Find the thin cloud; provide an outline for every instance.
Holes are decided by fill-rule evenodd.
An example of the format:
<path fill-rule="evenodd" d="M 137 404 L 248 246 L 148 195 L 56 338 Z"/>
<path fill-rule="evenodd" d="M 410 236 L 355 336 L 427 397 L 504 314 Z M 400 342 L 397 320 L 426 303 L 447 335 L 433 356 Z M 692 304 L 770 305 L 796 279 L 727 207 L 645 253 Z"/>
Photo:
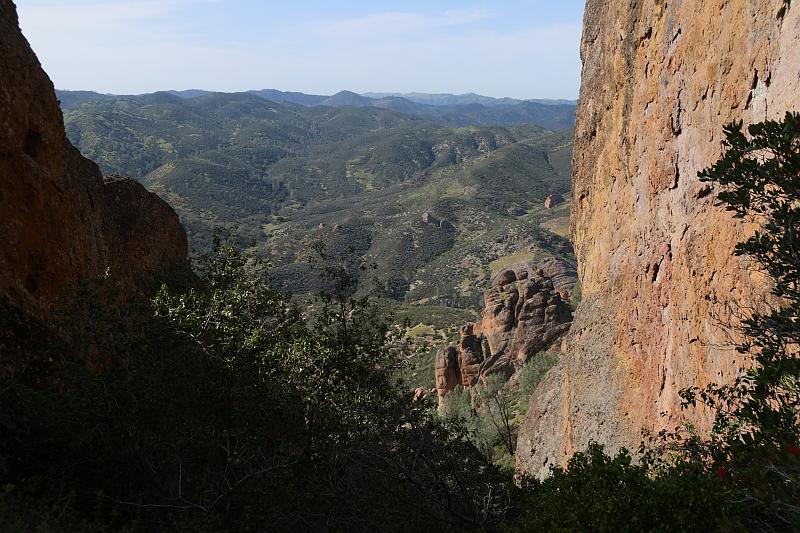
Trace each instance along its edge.
<path fill-rule="evenodd" d="M 35 4 L 25 7 L 21 11 L 21 19 L 23 26 L 29 31 L 62 30 L 66 27 L 73 29 L 101 30 L 130 23 L 151 20 L 165 17 L 178 6 L 178 2 L 166 1 L 131 1 L 129 2 L 104 2 L 82 3 L 66 5 L 50 4 Z"/>
<path fill-rule="evenodd" d="M 409 12 L 388 12 L 372 13 L 364 16 L 347 19 L 315 21 L 307 25 L 308 29 L 322 35 L 330 37 L 341 37 L 407 34 L 445 28 L 450 28 L 472 24 L 489 18 L 492 13 L 483 9 L 474 9 L 470 10 L 448 10 L 439 15 L 432 16 Z"/>
<path fill-rule="evenodd" d="M 481 9 L 418 13 L 407 11 L 384 11 L 356 17 L 312 21 L 304 25 L 278 24 L 258 26 L 259 22 L 228 19 L 229 26 L 214 26 L 214 10 L 192 9 L 209 0 L 183 0 L 99 2 L 95 0 L 79 0 L 67 9 L 33 0 L 23 0 L 20 9 L 22 28 L 58 88 L 120 93 L 136 93 L 167 89 L 196 88 L 231 91 L 268 87 L 330 95 L 338 90 L 379 91 L 475 92 L 494 96 L 537 97 L 576 97 L 580 68 L 578 53 L 581 24 L 530 24 L 526 27 L 505 28 L 499 14 Z M 237 34 L 231 25 L 238 22 L 247 30 Z M 193 16 L 201 10 L 205 19 Z"/>
<path fill-rule="evenodd" d="M 79 1 L 66 3 L 49 0 L 18 0 L 21 26 L 26 34 L 43 34 L 49 32 L 56 37 L 62 35 L 67 31 L 74 35 L 85 32 L 101 34 L 108 34 L 122 30 L 129 32 L 144 31 L 154 23 L 174 21 L 177 13 L 197 5 L 218 3 L 222 0 L 157 0 Z"/>

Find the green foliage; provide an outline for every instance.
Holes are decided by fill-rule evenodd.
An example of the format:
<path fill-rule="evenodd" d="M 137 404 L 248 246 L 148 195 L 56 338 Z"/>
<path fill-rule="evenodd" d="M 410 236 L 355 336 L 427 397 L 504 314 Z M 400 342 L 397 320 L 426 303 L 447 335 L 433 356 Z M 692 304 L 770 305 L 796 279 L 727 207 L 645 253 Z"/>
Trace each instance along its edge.
<path fill-rule="evenodd" d="M 308 266 L 312 242 L 323 241 L 330 252 L 352 248 L 381 266 L 379 273 L 363 272 L 362 289 L 401 302 L 475 309 L 481 305 L 482 287 L 457 288 L 465 280 L 475 283 L 483 274 L 470 266 L 454 274 L 467 254 L 487 265 L 501 256 L 517 253 L 539 243 L 516 229 L 526 224 L 507 214 L 510 206 L 540 206 L 547 193 L 567 191 L 570 182 L 565 153 L 571 153 L 571 132 L 549 132 L 532 125 L 452 128 L 420 118 L 373 107 L 306 107 L 270 101 L 253 94 L 209 94 L 189 99 L 166 93 L 95 98 L 90 95 L 64 93 L 74 104 L 64 114 L 69 139 L 86 155 L 97 161 L 105 172 L 132 175 L 169 202 L 179 214 L 193 246 L 206 250 L 212 245 L 212 228 L 223 227 L 238 234 L 242 243 L 272 260 L 272 286 L 284 291 L 313 293 L 321 289 Z M 421 223 L 421 215 L 428 210 L 451 223 L 441 226 Z M 505 239 L 501 248 L 491 243 L 498 238 Z M 371 282 L 380 275 L 380 290 Z"/>
<path fill-rule="evenodd" d="M 494 460 L 494 448 L 498 441 L 497 433 L 491 426 L 482 409 L 477 398 L 473 399 L 471 390 L 459 386 L 445 396 L 439 415 L 445 423 L 460 430 L 468 442 L 479 450 L 485 459 L 490 462 Z"/>
<path fill-rule="evenodd" d="M 522 508 L 520 515 L 508 525 L 507 531 L 613 531 L 628 532 L 651 531 L 713 531 L 730 528 L 733 524 L 723 521 L 728 497 L 721 481 L 709 475 L 700 463 L 680 461 L 670 466 L 659 466 L 652 463 L 635 463 L 628 452 L 623 450 L 614 456 L 607 455 L 599 444 L 591 444 L 586 453 L 577 453 L 569 460 L 566 470 L 556 466 L 549 477 L 542 481 L 530 478 L 524 480 L 517 504 Z"/>
<path fill-rule="evenodd" d="M 479 399 L 482 409 L 484 425 L 492 432 L 495 441 L 499 441 L 509 456 L 513 456 L 516 448 L 517 426 L 514 420 L 513 407 L 511 391 L 506 387 L 507 381 L 506 376 L 498 374 L 493 374 L 486 377 L 479 392 Z"/>
<path fill-rule="evenodd" d="M 389 95 L 366 97 L 346 90 L 331 96 L 314 95 L 265 89 L 248 91 L 248 95 L 255 95 L 274 102 L 290 102 L 305 106 L 350 107 L 372 107 L 392 110 L 452 126 L 534 124 L 550 129 L 563 129 L 571 126 L 574 121 L 575 103 L 567 101 L 525 101 L 484 97 L 462 99 L 461 96 L 447 95 L 444 101 L 438 101 L 431 106 L 429 99 L 440 95 L 425 95 L 422 100 L 393 97 Z M 109 95 L 86 91 L 56 91 L 64 112 L 68 111 L 87 103 L 118 98 L 167 97 L 178 97 L 191 99 L 213 95 L 211 91 L 189 90 L 185 91 L 169 91 L 132 97 Z"/>
<path fill-rule="evenodd" d="M 441 410 L 441 414 L 445 419 L 456 420 L 467 420 L 471 418 L 473 414 L 473 408 L 470 390 L 459 386 L 446 395 Z"/>
<path fill-rule="evenodd" d="M 579 280 L 575 285 L 571 297 L 570 304 L 573 311 L 577 310 L 582 298 L 582 292 L 580 282 Z"/>
<path fill-rule="evenodd" d="M 544 376 L 558 361 L 558 354 L 550 352 L 544 352 L 535 355 L 529 359 L 518 373 L 518 381 L 520 389 L 524 397 L 528 398 L 532 394 L 536 387 Z"/>
<path fill-rule="evenodd" d="M 526 411 L 530 396 L 539 382 L 546 373 L 558 360 L 558 355 L 550 352 L 535 354 L 517 373 L 515 385 L 510 384 L 508 376 L 501 374 L 491 374 L 485 377 L 480 384 L 468 389 L 459 387 L 445 395 L 440 411 L 440 416 L 446 421 L 460 425 L 473 444 L 482 451 L 487 459 L 501 466 L 513 469 L 513 464 L 519 426 Z"/>
<path fill-rule="evenodd" d="M 503 515 L 506 482 L 456 426 L 443 425 L 424 403 L 415 403 L 395 379 L 395 356 L 386 346 L 387 322 L 369 301 L 351 298 L 345 279 L 319 300 L 309 317 L 299 312 L 288 298 L 267 287 L 263 262 L 216 238 L 213 251 L 199 258 L 196 278 L 162 287 L 149 305 L 128 301 L 107 278 L 98 280 L 65 297 L 64 318 L 53 335 L 57 335 L 47 368 L 23 369 L 0 387 L 0 486 L 7 487 L 0 500 L 0 523 L 61 530 L 143 530 L 207 531 L 272 529 L 407 530 L 477 527 L 493 523 Z M 335 264 L 329 271 L 341 275 Z"/>
<path fill-rule="evenodd" d="M 736 254 L 749 260 L 748 267 L 766 273 L 773 281 L 772 293 L 777 304 L 744 311 L 742 324 L 730 324 L 745 337 L 736 349 L 750 357 L 753 366 L 728 386 L 712 385 L 704 389 L 692 388 L 681 392 L 687 407 L 702 402 L 714 408 L 717 414 L 711 438 L 707 441 L 689 440 L 686 444 L 708 460 L 726 480 L 735 497 L 745 509 L 748 527 L 770 530 L 800 527 L 800 380 L 800 243 L 800 114 L 787 113 L 783 121 L 768 121 L 750 126 L 746 136 L 740 122 L 726 127 L 726 151 L 718 163 L 699 173 L 701 180 L 720 185 L 719 201 L 735 215 L 756 224 L 759 229 L 736 247 Z"/>
<path fill-rule="evenodd" d="M 403 182 L 429 169 L 453 165 L 499 147 L 512 134 L 505 128 L 472 128 L 450 129 L 410 116 L 375 108 L 311 108 L 277 103 L 249 94 L 213 94 L 186 100 L 162 92 L 138 97 L 117 97 L 87 102 L 65 113 L 66 131 L 83 153 L 98 162 L 105 172 L 130 174 L 162 192 L 180 197 L 179 207 L 188 209 L 195 215 L 208 210 L 221 222 L 244 218 L 262 212 L 277 212 L 292 200 L 300 203 L 341 196 Z"/>
<path fill-rule="evenodd" d="M 541 252 L 572 258 L 570 245 L 542 228 L 533 236 L 531 221 L 555 215 L 538 212 L 546 194 L 568 190 L 572 131 L 548 132 L 535 125 L 454 127 L 377 107 L 307 107 L 271 101 L 253 94 L 205 94 L 191 99 L 163 93 L 131 97 L 65 93 L 65 123 L 70 139 L 86 155 L 97 161 L 105 172 L 133 175 L 177 210 L 193 248 L 208 249 L 213 245 L 212 228 L 222 227 L 237 234 L 240 246 L 271 260 L 269 284 L 276 291 L 309 296 L 327 288 L 311 265 L 315 243 L 323 241 L 330 255 L 351 254 L 380 268 L 358 270 L 357 296 L 372 295 L 403 315 L 420 315 L 416 322 L 446 327 L 470 321 L 464 316 L 481 308 L 493 262 L 508 256 L 536 260 Z M 415 386 L 429 386 L 432 354 L 420 354 L 409 373 Z M 421 222 L 426 211 L 447 222 L 439 225 Z M 509 215 L 511 206 L 530 211 L 530 216 Z"/>
<path fill-rule="evenodd" d="M 521 389 L 514 389 L 509 385 L 508 376 L 500 374 L 490 374 L 478 385 L 469 389 L 458 387 L 445 396 L 440 411 L 440 416 L 446 421 L 459 425 L 473 444 L 482 451 L 487 459 L 500 466 L 511 467 L 513 463 L 519 423 L 520 405 L 527 403 L 528 395 L 520 395 Z"/>

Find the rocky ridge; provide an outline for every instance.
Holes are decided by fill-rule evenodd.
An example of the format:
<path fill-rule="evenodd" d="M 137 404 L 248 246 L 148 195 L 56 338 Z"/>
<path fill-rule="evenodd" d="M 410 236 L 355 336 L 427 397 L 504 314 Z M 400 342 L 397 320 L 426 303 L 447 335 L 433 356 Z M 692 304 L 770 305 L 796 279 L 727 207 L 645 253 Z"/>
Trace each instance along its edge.
<path fill-rule="evenodd" d="M 41 317 L 62 288 L 81 279 L 98 275 L 110 268 L 111 275 L 136 291 L 151 275 L 171 265 L 185 262 L 187 254 L 186 236 L 172 207 L 133 180 L 116 176 L 104 178 L 95 163 L 81 156 L 66 138 L 62 116 L 53 86 L 21 32 L 15 8 L 11 0 L 0 0 L 0 244 L 0 299 L 34 316 Z"/>
<path fill-rule="evenodd" d="M 576 279 L 575 270 L 562 259 L 548 258 L 535 267 L 522 265 L 500 272 L 494 279 L 491 286 L 484 294 L 484 310 L 480 321 L 461 328 L 459 340 L 441 349 L 435 357 L 435 382 L 439 400 L 458 386 L 467 387 L 475 386 L 488 374 L 503 374 L 508 378 L 526 363 L 530 358 L 554 345 L 570 326 L 572 315 L 568 302 Z"/>
<path fill-rule="evenodd" d="M 576 125 L 571 233 L 577 254 L 582 297 L 562 359 L 535 390 L 518 443 L 516 463 L 520 472 L 542 475 L 594 439 L 612 452 L 621 447 L 636 449 L 643 429 L 654 432 L 690 421 L 702 432 L 709 429 L 713 414 L 707 411 L 681 411 L 679 391 L 687 386 L 729 382 L 743 364 L 732 349 L 728 331 L 718 324 L 732 321 L 731 308 L 758 303 L 765 290 L 763 279 L 745 269 L 732 251 L 748 229 L 715 204 L 716 191 L 696 178 L 698 171 L 714 162 L 721 153 L 722 126 L 736 119 L 750 124 L 800 108 L 800 8 L 787 1 L 686 0 L 671 2 L 652 0 L 589 0 L 586 7 L 581 53 L 583 64 L 582 85 Z"/>

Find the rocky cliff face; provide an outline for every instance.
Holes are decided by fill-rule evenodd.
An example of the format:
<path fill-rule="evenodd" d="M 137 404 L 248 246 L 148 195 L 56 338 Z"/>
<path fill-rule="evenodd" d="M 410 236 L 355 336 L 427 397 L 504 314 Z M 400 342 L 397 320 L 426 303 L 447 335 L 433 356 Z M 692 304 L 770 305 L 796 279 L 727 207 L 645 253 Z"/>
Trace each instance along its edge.
<path fill-rule="evenodd" d="M 501 272 L 484 295 L 484 309 L 480 322 L 462 327 L 458 341 L 442 349 L 435 358 L 435 380 L 439 400 L 457 386 L 468 387 L 474 386 L 486 375 L 500 373 L 509 377 L 534 355 L 551 347 L 569 328 L 572 316 L 568 301 L 576 280 L 574 269 L 562 260 L 551 258 L 534 267 L 524 265 Z"/>
<path fill-rule="evenodd" d="M 15 7 L 10 0 L 0 0 L 0 299 L 34 315 L 41 315 L 45 305 L 65 286 L 79 279 L 100 274 L 110 267 L 112 275 L 134 289 L 155 272 L 186 259 L 187 247 L 186 237 L 175 213 L 167 204 L 132 180 L 118 177 L 102 178 L 97 165 L 81 156 L 66 138 L 62 117 L 52 84 L 19 29 Z"/>
<path fill-rule="evenodd" d="M 731 252 L 746 230 L 713 203 L 716 191 L 696 179 L 697 171 L 711 164 L 721 154 L 722 125 L 739 118 L 751 123 L 800 109 L 800 6 L 785 0 L 588 0 L 582 44 L 583 76 L 575 139 L 572 235 L 578 257 L 583 299 L 569 337 L 567 353 L 534 394 L 518 444 L 517 469 L 533 474 L 544 473 L 553 462 L 561 463 L 593 439 L 613 449 L 638 446 L 641 429 L 672 428 L 688 415 L 702 431 L 708 428 L 712 415 L 707 412 L 680 412 L 678 391 L 686 385 L 729 381 L 739 366 L 725 331 L 716 324 L 731 320 L 729 305 L 756 303 L 765 281 L 747 273 Z"/>

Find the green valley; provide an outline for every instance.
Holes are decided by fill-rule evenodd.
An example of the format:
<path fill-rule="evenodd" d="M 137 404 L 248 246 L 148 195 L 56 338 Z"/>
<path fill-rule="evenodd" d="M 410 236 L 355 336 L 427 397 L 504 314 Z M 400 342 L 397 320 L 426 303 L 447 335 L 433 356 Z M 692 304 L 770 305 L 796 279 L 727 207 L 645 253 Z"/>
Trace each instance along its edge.
<path fill-rule="evenodd" d="M 105 97 L 92 100 L 90 95 L 61 92 L 60 97 L 71 102 L 64 115 L 68 136 L 84 155 L 95 160 L 106 174 L 130 174 L 169 202 L 178 211 L 193 247 L 207 250 L 215 227 L 235 232 L 242 244 L 270 260 L 274 286 L 296 294 L 318 292 L 322 281 L 312 264 L 321 242 L 326 252 L 359 276 L 359 292 L 383 298 L 401 319 L 435 328 L 438 343 L 482 309 L 484 292 L 494 275 L 513 264 L 535 261 L 552 254 L 571 259 L 571 248 L 566 238 L 570 200 L 548 209 L 543 206 L 547 195 L 569 193 L 572 130 L 552 131 L 533 124 L 452 127 L 438 121 L 374 106 L 310 106 L 269 100 L 252 93 L 210 93 L 188 98 L 164 92 L 132 97 Z"/>

